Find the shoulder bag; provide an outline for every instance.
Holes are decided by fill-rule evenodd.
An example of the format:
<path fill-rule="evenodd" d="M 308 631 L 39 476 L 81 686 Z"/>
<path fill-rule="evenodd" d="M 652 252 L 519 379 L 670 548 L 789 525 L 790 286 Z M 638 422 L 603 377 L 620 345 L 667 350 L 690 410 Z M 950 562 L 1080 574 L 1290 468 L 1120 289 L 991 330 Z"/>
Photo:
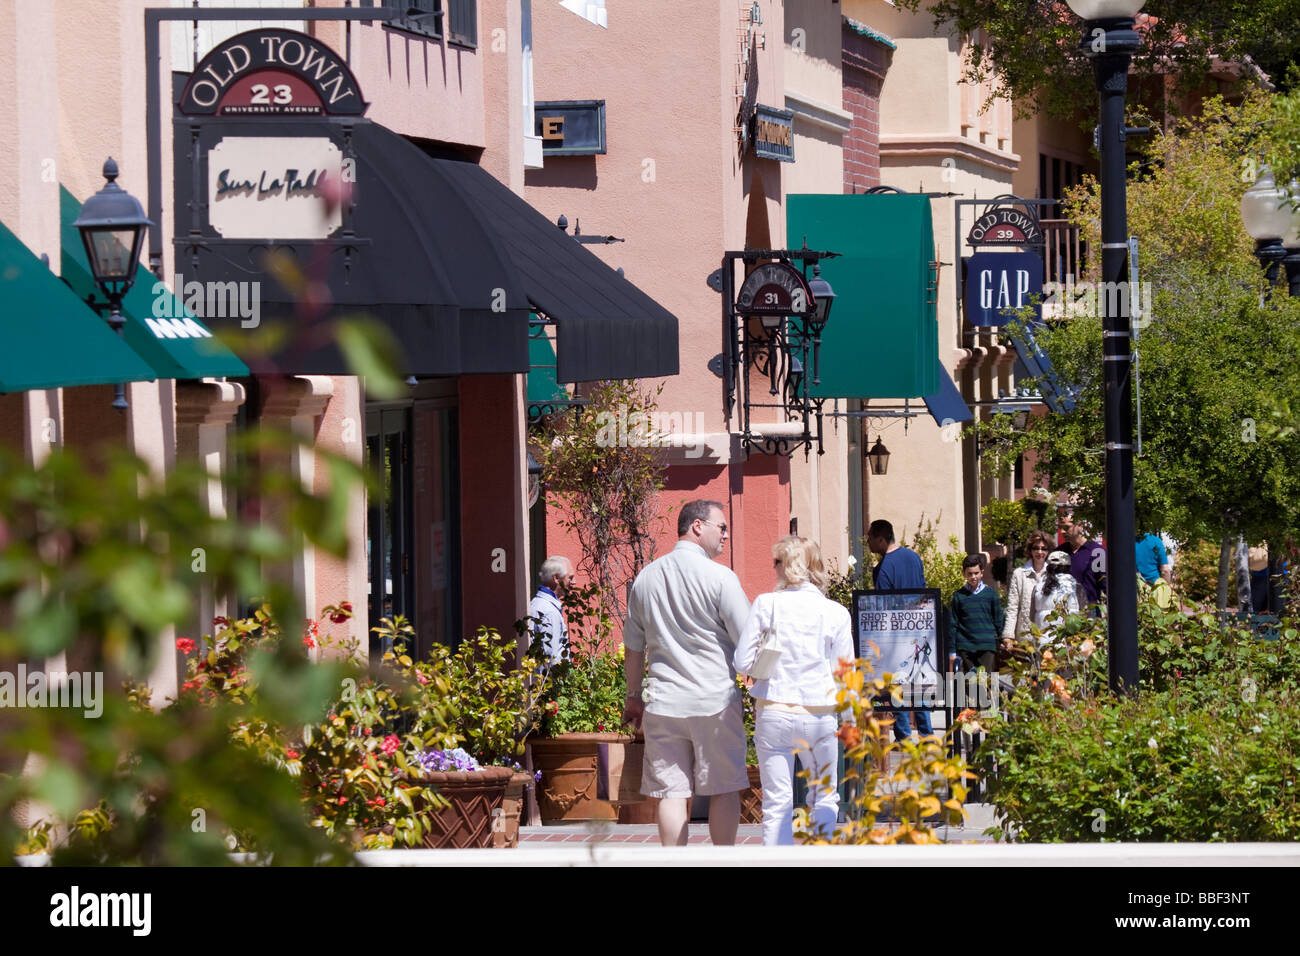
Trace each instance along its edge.
<path fill-rule="evenodd" d="M 760 634 L 759 647 L 754 664 L 749 671 L 749 676 L 757 680 L 765 680 L 770 678 L 775 671 L 782 650 L 775 623 L 776 595 L 773 595 L 771 624 Z"/>

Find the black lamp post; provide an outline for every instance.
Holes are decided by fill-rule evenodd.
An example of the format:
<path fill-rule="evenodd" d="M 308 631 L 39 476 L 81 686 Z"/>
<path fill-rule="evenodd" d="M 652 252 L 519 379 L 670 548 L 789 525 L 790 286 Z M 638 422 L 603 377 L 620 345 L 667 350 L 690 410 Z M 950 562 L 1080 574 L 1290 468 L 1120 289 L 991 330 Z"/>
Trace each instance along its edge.
<path fill-rule="evenodd" d="M 1272 171 L 1267 165 L 1260 169 L 1256 182 L 1243 194 L 1240 207 L 1243 224 L 1247 232 L 1256 242 L 1255 254 L 1264 270 L 1270 287 L 1277 284 L 1280 266 L 1289 255 L 1283 240 L 1292 230 L 1292 210 L 1287 201 L 1287 191 L 1277 185 Z"/>
<path fill-rule="evenodd" d="M 121 300 L 134 284 L 137 267 L 146 229 L 153 224 L 146 217 L 139 201 L 117 185 L 118 166 L 110 156 L 105 162 L 102 173 L 107 181 L 104 187 L 85 202 L 80 215 L 74 224 L 80 232 L 94 280 L 108 300 L 110 313 L 107 321 L 113 330 L 121 337 L 124 320 L 121 314 Z M 123 384 L 117 383 L 112 407 L 122 411 L 127 408 Z"/>
<path fill-rule="evenodd" d="M 1289 201 L 1287 205 L 1289 216 L 1289 226 L 1282 240 L 1286 254 L 1282 261 L 1288 285 L 1288 291 L 1291 297 L 1300 297 L 1300 181 L 1293 178 L 1288 185 Z"/>
<path fill-rule="evenodd" d="M 1105 296 L 1102 305 L 1104 380 L 1106 539 L 1110 687 L 1117 692 L 1136 694 L 1138 676 L 1137 605 L 1133 463 L 1131 320 L 1114 296 Z M 1081 49 L 1092 59 L 1100 104 L 1102 282 L 1127 283 L 1129 252 L 1126 207 L 1126 140 L 1129 132 L 1125 118 L 1127 77 L 1132 55 L 1141 47 L 1134 20 L 1145 0 L 1067 0 L 1071 9 L 1087 23 Z"/>

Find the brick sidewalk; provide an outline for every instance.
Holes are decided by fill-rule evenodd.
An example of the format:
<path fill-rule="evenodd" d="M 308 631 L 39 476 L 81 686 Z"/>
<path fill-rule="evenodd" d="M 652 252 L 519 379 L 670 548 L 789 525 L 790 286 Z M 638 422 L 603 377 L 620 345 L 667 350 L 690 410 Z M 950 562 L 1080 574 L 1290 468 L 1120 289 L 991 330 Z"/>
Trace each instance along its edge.
<path fill-rule="evenodd" d="M 564 824 L 547 826 L 525 826 L 520 829 L 520 849 L 551 848 L 568 845 L 605 843 L 632 845 L 659 845 L 657 826 L 646 824 L 606 824 L 602 826 L 583 824 Z M 950 843 L 994 843 L 993 839 L 984 835 L 980 826 L 946 827 L 946 841 Z M 739 827 L 736 846 L 762 846 L 761 825 L 743 824 Z M 688 840 L 690 845 L 706 845 L 710 844 L 707 823 L 691 823 Z"/>

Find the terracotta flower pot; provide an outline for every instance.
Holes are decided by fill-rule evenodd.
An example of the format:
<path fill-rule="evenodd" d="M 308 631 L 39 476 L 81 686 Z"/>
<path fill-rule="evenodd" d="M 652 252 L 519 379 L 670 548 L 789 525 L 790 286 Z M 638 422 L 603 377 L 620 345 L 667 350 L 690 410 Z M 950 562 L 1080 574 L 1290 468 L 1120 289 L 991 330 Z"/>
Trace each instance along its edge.
<path fill-rule="evenodd" d="M 423 840 L 423 846 L 430 848 L 491 848 L 494 843 L 494 830 L 504 811 L 503 804 L 514 770 L 503 767 L 491 767 L 475 772 L 451 771 L 426 772 L 414 779 L 422 785 L 434 788 L 451 805 L 436 810 Z"/>
<path fill-rule="evenodd" d="M 616 733 L 571 733 L 549 738 L 537 738 L 529 741 L 533 766 L 543 774 L 536 793 L 543 823 L 617 818 L 607 796 L 610 789 L 608 774 L 602 779 L 602 745 L 605 749 L 606 769 L 609 765 L 609 745 L 626 745 L 632 738 Z M 620 781 L 612 786 L 616 793 L 622 788 Z M 607 797 L 600 798 L 603 789 Z"/>
<path fill-rule="evenodd" d="M 740 822 L 748 824 L 762 823 L 762 789 L 760 771 L 759 766 L 746 766 L 749 783 L 749 788 L 741 792 L 741 811 Z"/>
<path fill-rule="evenodd" d="M 499 848 L 514 848 L 518 845 L 521 817 L 526 796 L 526 788 L 533 783 L 532 775 L 525 772 L 514 772 L 509 780 L 502 804 L 503 816 L 503 825 L 496 827 L 494 833 L 494 847 Z"/>

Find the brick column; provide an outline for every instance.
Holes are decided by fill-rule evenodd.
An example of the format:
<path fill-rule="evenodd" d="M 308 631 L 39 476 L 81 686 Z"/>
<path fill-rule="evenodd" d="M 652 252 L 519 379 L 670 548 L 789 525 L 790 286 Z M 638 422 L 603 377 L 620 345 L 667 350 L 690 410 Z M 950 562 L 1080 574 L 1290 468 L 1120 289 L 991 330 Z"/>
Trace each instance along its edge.
<path fill-rule="evenodd" d="M 880 152 L 879 105 L 882 83 L 889 66 L 892 50 L 878 40 L 860 34 L 846 23 L 842 30 L 842 69 L 843 109 L 853 114 L 852 126 L 843 138 L 844 158 L 844 193 L 852 194 L 880 185 Z"/>

